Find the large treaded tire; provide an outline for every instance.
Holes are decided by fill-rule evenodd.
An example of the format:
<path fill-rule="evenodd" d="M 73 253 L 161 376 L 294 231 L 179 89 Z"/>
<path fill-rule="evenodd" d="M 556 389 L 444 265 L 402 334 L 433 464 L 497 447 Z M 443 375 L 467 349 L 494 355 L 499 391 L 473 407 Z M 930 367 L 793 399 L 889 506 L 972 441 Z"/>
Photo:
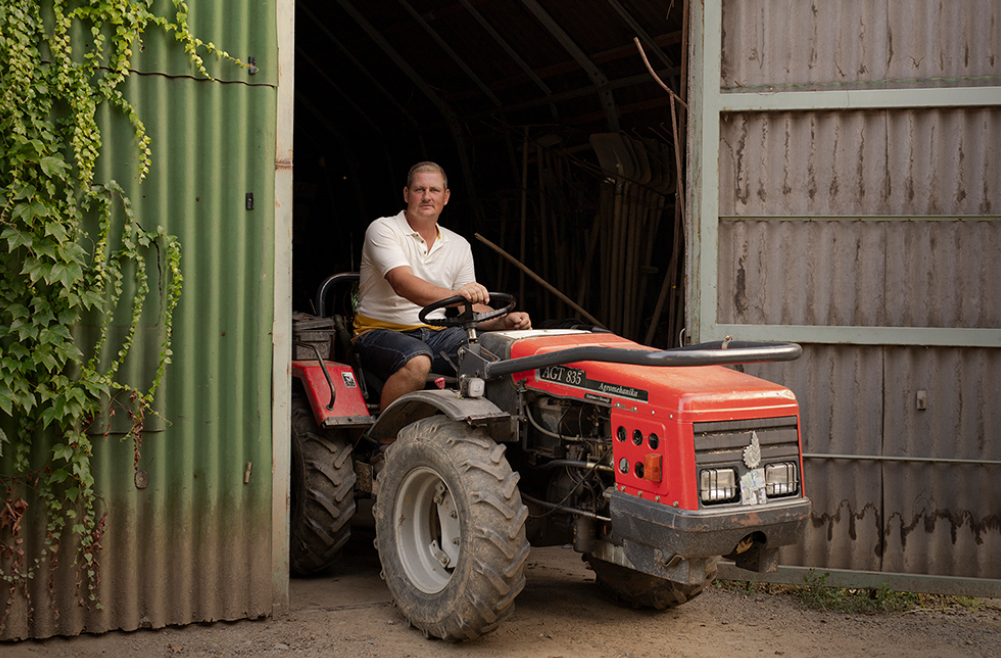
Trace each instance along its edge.
<path fill-rule="evenodd" d="M 357 478 L 353 469 L 352 446 L 343 432 L 319 429 L 304 391 L 294 390 L 291 405 L 291 484 L 290 571 L 295 576 L 308 576 L 321 573 L 329 569 L 350 536 L 350 520 L 355 512 L 354 487 Z"/>
<path fill-rule="evenodd" d="M 652 608 L 658 610 L 664 610 L 676 607 L 689 601 L 701 594 L 705 586 L 716 578 L 719 558 L 707 560 L 705 580 L 697 584 L 685 584 L 663 579 L 586 555 L 584 557 L 595 572 L 597 584 L 615 598 L 636 608 Z"/>
<path fill-rule="evenodd" d="M 518 490 L 519 475 L 511 470 L 504 449 L 482 431 L 438 415 L 412 423 L 401 431 L 378 478 L 379 490 L 375 506 L 376 538 L 385 580 L 397 606 L 411 624 L 430 636 L 450 641 L 472 640 L 495 629 L 514 609 L 514 600 L 524 587 L 524 566 L 530 549 L 524 528 L 528 513 Z"/>

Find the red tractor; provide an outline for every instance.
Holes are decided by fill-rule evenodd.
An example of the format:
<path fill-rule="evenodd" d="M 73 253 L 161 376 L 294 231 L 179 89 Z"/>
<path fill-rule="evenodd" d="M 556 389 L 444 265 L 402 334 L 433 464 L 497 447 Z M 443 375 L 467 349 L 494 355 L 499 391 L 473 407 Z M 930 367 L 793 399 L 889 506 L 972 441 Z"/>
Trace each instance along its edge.
<path fill-rule="evenodd" d="M 455 380 L 401 397 L 373 420 L 364 398 L 365 380 L 348 351 L 342 364 L 325 358 L 306 335 L 320 323 L 328 333 L 346 326 L 343 317 L 322 318 L 327 288 L 357 275 L 338 275 L 325 282 L 317 299 L 320 318 L 299 316 L 293 375 L 300 381 L 292 405 L 293 496 L 291 560 L 294 572 L 307 575 L 326 568 L 347 539 L 356 496 L 373 495 L 377 545 L 385 579 L 399 610 L 426 635 L 451 640 L 473 639 L 496 628 L 511 612 L 525 581 L 523 572 L 530 546 L 573 545 L 596 573 L 598 584 L 633 605 L 664 609 L 694 598 L 714 576 L 721 555 L 741 568 L 762 573 L 776 569 L 778 548 L 800 540 L 811 508 L 803 489 L 798 405 L 792 391 L 721 365 L 797 359 L 802 349 L 796 344 L 722 342 L 659 351 L 600 330 L 539 330 L 477 334 L 476 324 L 488 318 L 467 306 L 457 318 L 425 319 L 430 311 L 465 301 L 459 296 L 424 308 L 422 322 L 465 327 L 470 341 L 460 351 Z M 367 459 L 358 458 L 369 441 L 392 442 L 376 478 Z M 493 292 L 490 300 L 508 304 L 490 315 L 510 312 L 514 298 Z"/>

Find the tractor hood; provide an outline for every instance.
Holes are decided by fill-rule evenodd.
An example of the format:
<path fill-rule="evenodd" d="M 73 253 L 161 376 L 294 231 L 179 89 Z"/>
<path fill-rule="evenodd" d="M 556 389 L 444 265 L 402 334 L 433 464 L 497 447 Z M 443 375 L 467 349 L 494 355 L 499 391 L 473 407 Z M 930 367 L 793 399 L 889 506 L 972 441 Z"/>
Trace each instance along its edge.
<path fill-rule="evenodd" d="M 769 416 L 797 414 L 797 405 L 793 393 L 785 387 L 721 366 L 684 366 L 638 365 L 627 361 L 683 352 L 687 350 L 659 351 L 612 334 L 562 330 L 514 332 L 488 332 L 479 337 L 484 356 L 505 360 L 537 357 L 567 350 L 586 353 L 585 347 L 607 348 L 591 352 L 602 355 L 603 361 L 580 360 L 520 370 L 510 375 L 515 382 L 524 381 L 526 387 L 559 397 L 576 398 L 638 413 L 660 410 L 673 414 L 676 421 L 699 422 L 702 417 L 710 414 L 714 419 L 747 417 L 762 412 Z M 629 350 L 621 354 L 626 362 L 605 360 L 619 350 Z M 726 353 L 726 350 L 714 349 L 709 351 Z M 765 359 L 749 357 L 748 361 Z M 525 361 L 530 367 L 534 360 Z"/>

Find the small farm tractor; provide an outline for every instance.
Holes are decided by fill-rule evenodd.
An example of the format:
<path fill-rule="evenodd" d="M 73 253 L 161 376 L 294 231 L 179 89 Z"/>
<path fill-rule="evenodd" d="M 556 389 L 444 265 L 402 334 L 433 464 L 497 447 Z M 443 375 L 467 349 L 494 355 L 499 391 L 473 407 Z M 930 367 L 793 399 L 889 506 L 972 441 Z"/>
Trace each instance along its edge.
<path fill-rule="evenodd" d="M 307 575 L 325 570 L 347 540 L 357 497 L 373 496 L 376 540 L 385 580 L 401 613 L 426 635 L 454 641 L 472 639 L 495 629 L 514 609 L 514 600 L 525 585 L 524 569 L 530 546 L 571 545 L 590 565 L 600 586 L 631 605 L 664 609 L 694 598 L 716 575 L 719 558 L 732 559 L 739 568 L 762 573 L 776 569 L 778 548 L 800 540 L 811 506 L 804 493 L 798 406 L 792 391 L 722 365 L 797 359 L 802 349 L 796 344 L 721 342 L 659 351 L 600 330 L 541 330 L 477 333 L 476 323 L 513 310 L 513 297 L 491 292 L 490 301 L 507 305 L 488 314 L 477 314 L 467 305 L 457 318 L 428 318 L 435 310 L 464 302 L 460 296 L 425 307 L 420 317 L 429 324 L 465 327 L 469 339 L 458 355 L 456 376 L 400 398 L 374 418 L 365 399 L 379 400 L 346 340 L 350 312 L 326 317 L 324 299 L 331 288 L 357 280 L 356 274 L 330 276 L 317 293 L 317 316 L 297 315 L 294 320 L 291 559 L 293 573 Z M 375 478 L 369 445 L 393 441 Z"/>

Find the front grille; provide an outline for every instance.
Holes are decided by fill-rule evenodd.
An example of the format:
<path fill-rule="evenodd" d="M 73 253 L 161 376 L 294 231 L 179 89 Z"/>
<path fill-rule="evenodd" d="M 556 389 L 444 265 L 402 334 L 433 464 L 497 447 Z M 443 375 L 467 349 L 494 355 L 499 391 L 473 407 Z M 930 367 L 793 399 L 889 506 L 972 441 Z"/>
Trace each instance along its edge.
<path fill-rule="evenodd" d="M 696 470 L 698 478 L 704 470 L 731 468 L 735 471 L 737 482 L 749 470 L 744 462 L 744 451 L 752 442 L 752 433 L 757 436 L 761 452 L 759 469 L 770 463 L 793 462 L 799 468 L 799 447 L 796 416 L 779 418 L 699 423 L 693 424 Z M 703 504 L 716 505 L 739 501 L 739 496 L 724 500 L 717 500 Z M 792 495 L 798 492 L 798 486 L 796 490 L 785 495 Z"/>

